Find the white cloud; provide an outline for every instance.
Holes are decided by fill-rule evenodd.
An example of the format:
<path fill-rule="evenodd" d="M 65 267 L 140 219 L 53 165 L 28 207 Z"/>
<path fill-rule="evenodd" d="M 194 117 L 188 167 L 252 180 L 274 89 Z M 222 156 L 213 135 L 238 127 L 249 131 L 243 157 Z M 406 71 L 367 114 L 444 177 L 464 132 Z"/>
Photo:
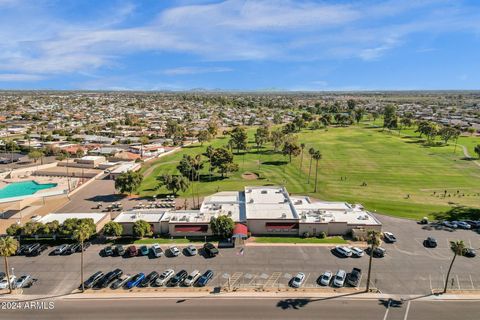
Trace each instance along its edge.
<path fill-rule="evenodd" d="M 88 72 L 100 68 L 121 67 L 121 60 L 124 55 L 141 52 L 177 52 L 193 54 L 202 60 L 213 61 L 264 60 L 303 61 L 321 59 L 344 59 L 357 58 L 365 60 L 377 59 L 405 43 L 409 36 L 417 33 L 480 32 L 480 11 L 463 7 L 458 2 L 429 0 L 411 2 L 402 0 L 355 2 L 347 4 L 332 4 L 295 0 L 234 0 L 203 4 L 189 4 L 163 10 L 153 20 L 127 27 L 120 23 L 135 12 L 135 6 L 127 3 L 123 7 L 112 9 L 112 14 L 99 21 L 89 21 L 72 23 L 51 15 L 48 10 L 31 8 L 22 11 L 22 1 L 0 0 L 0 4 L 16 3 L 19 18 L 0 14 L 0 72 L 17 73 L 62 74 L 76 72 Z M 225 72 L 192 67 L 165 70 L 166 74 L 190 74 L 210 72 Z"/>
<path fill-rule="evenodd" d="M 233 71 L 233 69 L 224 67 L 179 67 L 177 68 L 173 68 L 164 70 L 162 73 L 168 75 L 190 75 L 194 74 L 213 73 L 218 73 L 229 72 Z"/>
<path fill-rule="evenodd" d="M 14 82 L 21 81 L 19 82 L 30 81 L 36 81 L 45 79 L 45 77 L 43 76 L 32 74 L 0 74 L 0 82 Z"/>

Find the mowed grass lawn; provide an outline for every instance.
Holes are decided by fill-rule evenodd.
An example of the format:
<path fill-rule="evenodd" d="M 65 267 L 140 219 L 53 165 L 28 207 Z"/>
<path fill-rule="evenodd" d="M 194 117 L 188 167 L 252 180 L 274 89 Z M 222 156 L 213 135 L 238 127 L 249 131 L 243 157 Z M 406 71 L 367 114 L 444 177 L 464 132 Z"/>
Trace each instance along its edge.
<path fill-rule="evenodd" d="M 364 204 L 367 209 L 385 214 L 417 219 L 437 211 L 448 210 L 452 204 L 479 206 L 480 196 L 475 196 L 480 190 L 480 168 L 470 161 L 461 160 L 463 156 L 461 148 L 457 148 L 455 154 L 453 144 L 440 147 L 425 147 L 413 133 L 407 130 L 401 134 L 384 132 L 367 123 L 357 126 L 339 128 L 335 127 L 315 131 L 305 130 L 298 134 L 298 141 L 306 144 L 302 170 L 300 172 L 300 157 L 295 158 L 290 165 L 287 157 L 277 153 L 272 153 L 272 145 L 266 145 L 258 154 L 254 147 L 250 152 L 235 155 L 235 161 L 240 165 L 240 170 L 222 181 L 216 173 L 212 182 L 208 182 L 208 163 L 205 167 L 203 181 L 194 185 L 194 191 L 202 196 L 225 190 L 239 190 L 248 185 L 262 185 L 271 184 L 286 185 L 288 191 L 294 194 L 307 194 L 314 198 L 335 201 L 345 201 Z M 176 167 L 183 154 L 198 154 L 205 151 L 207 144 L 187 147 L 178 153 L 161 158 L 145 166 L 142 170 L 147 173 L 139 192 L 144 196 L 168 192 L 163 188 L 155 189 L 158 183 L 155 178 L 162 173 L 177 173 Z M 309 161 L 307 150 L 311 147 L 320 150 L 323 155 L 319 165 L 318 192 L 313 194 L 313 169 L 310 184 L 307 184 Z M 242 178 L 243 172 L 253 172 L 259 175 L 260 179 L 248 180 Z M 216 147 L 227 145 L 228 137 L 213 140 L 212 145 Z M 461 137 L 462 144 L 466 138 L 469 146 L 480 142 L 478 138 Z M 192 188 L 180 195 L 184 197 L 191 197 Z M 253 130 L 249 130 L 250 144 L 253 148 Z M 447 197 L 440 196 L 446 189 Z M 458 190 L 462 197 L 456 196 Z"/>

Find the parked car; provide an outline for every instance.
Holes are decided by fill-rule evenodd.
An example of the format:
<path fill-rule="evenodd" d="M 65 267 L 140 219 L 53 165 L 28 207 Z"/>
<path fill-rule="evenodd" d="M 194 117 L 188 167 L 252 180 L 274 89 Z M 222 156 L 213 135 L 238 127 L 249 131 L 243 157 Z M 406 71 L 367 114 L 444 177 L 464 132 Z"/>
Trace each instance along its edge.
<path fill-rule="evenodd" d="M 108 246 L 104 248 L 103 251 L 104 256 L 108 257 L 109 256 L 113 256 L 114 253 L 113 250 L 112 246 Z"/>
<path fill-rule="evenodd" d="M 189 256 L 193 256 L 197 255 L 197 251 L 198 252 L 196 247 L 192 245 L 190 245 L 185 248 L 185 249 L 187 252 Z"/>
<path fill-rule="evenodd" d="M 95 273 L 89 278 L 84 282 L 84 287 L 85 289 L 89 289 L 93 287 L 104 275 L 104 273 L 100 271 L 99 271 Z"/>
<path fill-rule="evenodd" d="M 126 251 L 126 255 L 130 257 L 133 257 L 138 255 L 138 252 L 136 247 L 134 246 L 129 246 Z"/>
<path fill-rule="evenodd" d="M 115 289 L 114 290 L 124 286 L 124 285 L 134 276 L 129 274 L 124 276 L 118 278 L 118 279 L 114 281 L 110 287 L 111 289 Z"/>
<path fill-rule="evenodd" d="M 83 245 L 83 251 L 84 251 L 89 247 L 91 246 L 91 242 L 87 241 L 88 242 L 84 242 Z M 81 247 L 81 246 L 80 246 L 78 251 L 80 252 L 81 250 L 82 252 Z"/>
<path fill-rule="evenodd" d="M 152 253 L 154 257 L 158 257 L 157 258 L 162 256 L 163 255 L 163 251 L 160 246 L 159 244 L 153 244 L 151 248 Z"/>
<path fill-rule="evenodd" d="M 96 288 L 100 289 L 105 288 L 108 286 L 115 280 L 122 276 L 123 272 L 122 270 L 117 268 L 117 269 L 114 270 L 109 272 L 102 277 L 95 285 Z"/>
<path fill-rule="evenodd" d="M 385 256 L 387 250 L 381 247 L 375 247 L 373 251 L 373 257 L 377 258 L 381 258 Z M 369 246 L 365 251 L 370 255 L 371 248 Z"/>
<path fill-rule="evenodd" d="M 41 254 L 41 253 L 47 249 L 48 249 L 48 245 L 44 244 L 41 245 L 41 246 L 31 252 L 28 256 L 37 256 Z"/>
<path fill-rule="evenodd" d="M 81 244 L 79 243 L 78 243 L 71 245 L 68 249 L 67 251 L 69 255 L 70 254 L 71 254 L 81 251 Z"/>
<path fill-rule="evenodd" d="M 394 237 L 393 233 L 389 232 L 384 232 L 383 235 L 384 239 L 386 243 L 395 243 L 397 240 L 395 236 Z"/>
<path fill-rule="evenodd" d="M 464 221 L 469 224 L 471 228 L 471 229 L 475 229 L 480 227 L 480 221 L 468 220 Z"/>
<path fill-rule="evenodd" d="M 357 287 L 360 283 L 362 275 L 362 273 L 361 269 L 357 268 L 353 268 L 351 272 L 347 274 L 346 281 L 349 285 L 353 287 Z"/>
<path fill-rule="evenodd" d="M 188 274 L 186 270 L 181 270 L 172 278 L 170 280 L 168 284 L 170 287 L 174 287 L 179 285 L 180 284 L 187 278 Z"/>
<path fill-rule="evenodd" d="M 168 283 L 169 279 L 174 275 L 174 270 L 172 269 L 167 269 L 156 279 L 155 284 L 158 286 L 162 286 Z"/>
<path fill-rule="evenodd" d="M 463 221 L 456 221 L 453 223 L 457 224 L 457 227 L 461 229 L 471 229 L 470 223 L 469 225 L 467 222 Z"/>
<path fill-rule="evenodd" d="M 205 253 L 207 257 L 215 257 L 217 254 L 218 256 L 219 251 L 212 243 L 205 243 L 203 247 Z"/>
<path fill-rule="evenodd" d="M 198 287 L 203 287 L 207 285 L 209 281 L 213 278 L 214 274 L 212 270 L 208 270 L 198 279 L 197 284 Z"/>
<path fill-rule="evenodd" d="M 22 245 L 18 248 L 17 249 L 16 253 L 14 254 L 19 255 L 25 254 L 24 253 L 26 249 L 29 249 L 27 248 L 31 246 L 31 244 L 24 244 Z"/>
<path fill-rule="evenodd" d="M 69 248 L 71 246 L 67 244 L 63 244 L 58 246 L 57 246 L 54 252 L 54 254 L 59 255 L 65 254 Z"/>
<path fill-rule="evenodd" d="M 443 224 L 444 226 L 450 228 L 455 229 L 459 226 L 458 225 L 452 222 L 448 221 L 444 221 Z"/>
<path fill-rule="evenodd" d="M 115 247 L 115 251 L 118 256 L 123 256 L 125 254 L 125 250 L 123 246 L 122 245 L 118 245 L 116 246 Z"/>
<path fill-rule="evenodd" d="M 354 247 L 350 248 L 350 249 L 352 253 L 352 257 L 362 257 L 364 255 L 364 251 L 361 249 L 357 247 Z"/>
<path fill-rule="evenodd" d="M 30 275 L 22 275 L 21 277 L 16 280 L 14 288 L 23 288 L 28 287 L 32 285 L 34 280 L 33 279 Z"/>
<path fill-rule="evenodd" d="M 348 247 L 344 246 L 336 246 L 334 250 L 338 255 L 345 257 L 350 257 L 352 256 L 352 252 Z"/>
<path fill-rule="evenodd" d="M 337 271 L 333 280 L 333 285 L 337 287 L 343 287 L 346 277 L 346 272 L 343 270 L 341 269 Z"/>
<path fill-rule="evenodd" d="M 304 281 L 306 276 L 305 275 L 304 273 L 300 272 L 294 277 L 293 278 L 291 282 L 291 286 L 295 288 L 300 288 Z"/>
<path fill-rule="evenodd" d="M 145 274 L 143 273 L 139 273 L 134 276 L 126 283 L 125 287 L 126 289 L 130 289 L 139 285 L 141 281 L 145 278 Z"/>
<path fill-rule="evenodd" d="M 180 254 L 180 250 L 175 246 L 170 246 L 169 249 L 169 251 L 171 255 L 176 257 L 177 256 Z"/>
<path fill-rule="evenodd" d="M 466 248 L 463 253 L 464 256 L 467 257 L 472 258 L 476 256 L 476 253 L 474 249 L 472 248 Z"/>
<path fill-rule="evenodd" d="M 193 270 L 195 271 L 191 272 L 185 280 L 184 283 L 185 286 L 192 286 L 201 275 L 201 274 L 199 270 Z"/>
<path fill-rule="evenodd" d="M 16 278 L 14 275 L 10 275 L 9 279 L 11 280 L 7 281 L 7 277 L 0 281 L 0 289 L 5 289 L 9 288 L 8 282 L 9 284 L 9 281 L 13 289 L 15 284 Z"/>
<path fill-rule="evenodd" d="M 28 255 L 30 254 L 41 246 L 41 244 L 39 243 L 35 243 L 33 244 L 32 244 L 25 248 L 25 251 L 24 249 L 23 254 Z"/>
<path fill-rule="evenodd" d="M 433 248 L 437 247 L 437 241 L 436 239 L 432 237 L 428 237 L 423 243 L 425 247 L 429 248 Z"/>
<path fill-rule="evenodd" d="M 158 272 L 154 271 L 153 271 L 147 275 L 140 283 L 138 286 L 141 287 L 146 287 L 150 285 L 155 283 L 156 280 L 159 276 Z"/>
<path fill-rule="evenodd" d="M 0 281 L 4 279 L 6 276 L 6 275 L 4 272 L 0 272 Z"/>
<path fill-rule="evenodd" d="M 139 250 L 139 254 L 143 256 L 148 256 L 149 250 L 147 246 L 145 245 L 141 246 L 140 246 Z"/>
<path fill-rule="evenodd" d="M 329 286 L 332 279 L 333 275 L 331 271 L 326 271 L 317 279 L 317 283 L 324 286 Z"/>

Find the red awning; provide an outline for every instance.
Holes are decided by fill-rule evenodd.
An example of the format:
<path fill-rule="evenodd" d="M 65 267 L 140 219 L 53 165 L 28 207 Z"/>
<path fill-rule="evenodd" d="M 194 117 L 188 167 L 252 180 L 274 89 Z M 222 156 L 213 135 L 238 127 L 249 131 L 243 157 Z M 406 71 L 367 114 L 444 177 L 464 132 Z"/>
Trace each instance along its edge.
<path fill-rule="evenodd" d="M 286 230 L 297 229 L 299 228 L 299 224 L 298 223 L 284 222 L 267 222 L 266 224 L 266 228 L 269 229 L 277 229 Z"/>
<path fill-rule="evenodd" d="M 207 232 L 208 230 L 208 225 L 175 225 L 175 232 Z"/>
<path fill-rule="evenodd" d="M 236 223 L 234 228 L 233 231 L 233 235 L 245 235 L 245 237 L 248 233 L 248 227 L 240 223 Z"/>

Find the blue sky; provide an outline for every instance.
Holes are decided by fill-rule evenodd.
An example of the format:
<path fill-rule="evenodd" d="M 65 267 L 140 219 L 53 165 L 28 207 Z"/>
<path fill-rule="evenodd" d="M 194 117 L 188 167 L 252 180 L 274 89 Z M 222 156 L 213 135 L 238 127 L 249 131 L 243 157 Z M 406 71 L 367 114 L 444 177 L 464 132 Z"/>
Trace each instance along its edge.
<path fill-rule="evenodd" d="M 0 89 L 166 90 L 213 89 L 234 90 L 286 90 L 309 91 L 342 90 L 480 89 L 480 1 L 445 0 L 333 1 L 272 0 L 237 1 L 141 0 L 136 1 L 104 0 L 0 0 Z"/>

